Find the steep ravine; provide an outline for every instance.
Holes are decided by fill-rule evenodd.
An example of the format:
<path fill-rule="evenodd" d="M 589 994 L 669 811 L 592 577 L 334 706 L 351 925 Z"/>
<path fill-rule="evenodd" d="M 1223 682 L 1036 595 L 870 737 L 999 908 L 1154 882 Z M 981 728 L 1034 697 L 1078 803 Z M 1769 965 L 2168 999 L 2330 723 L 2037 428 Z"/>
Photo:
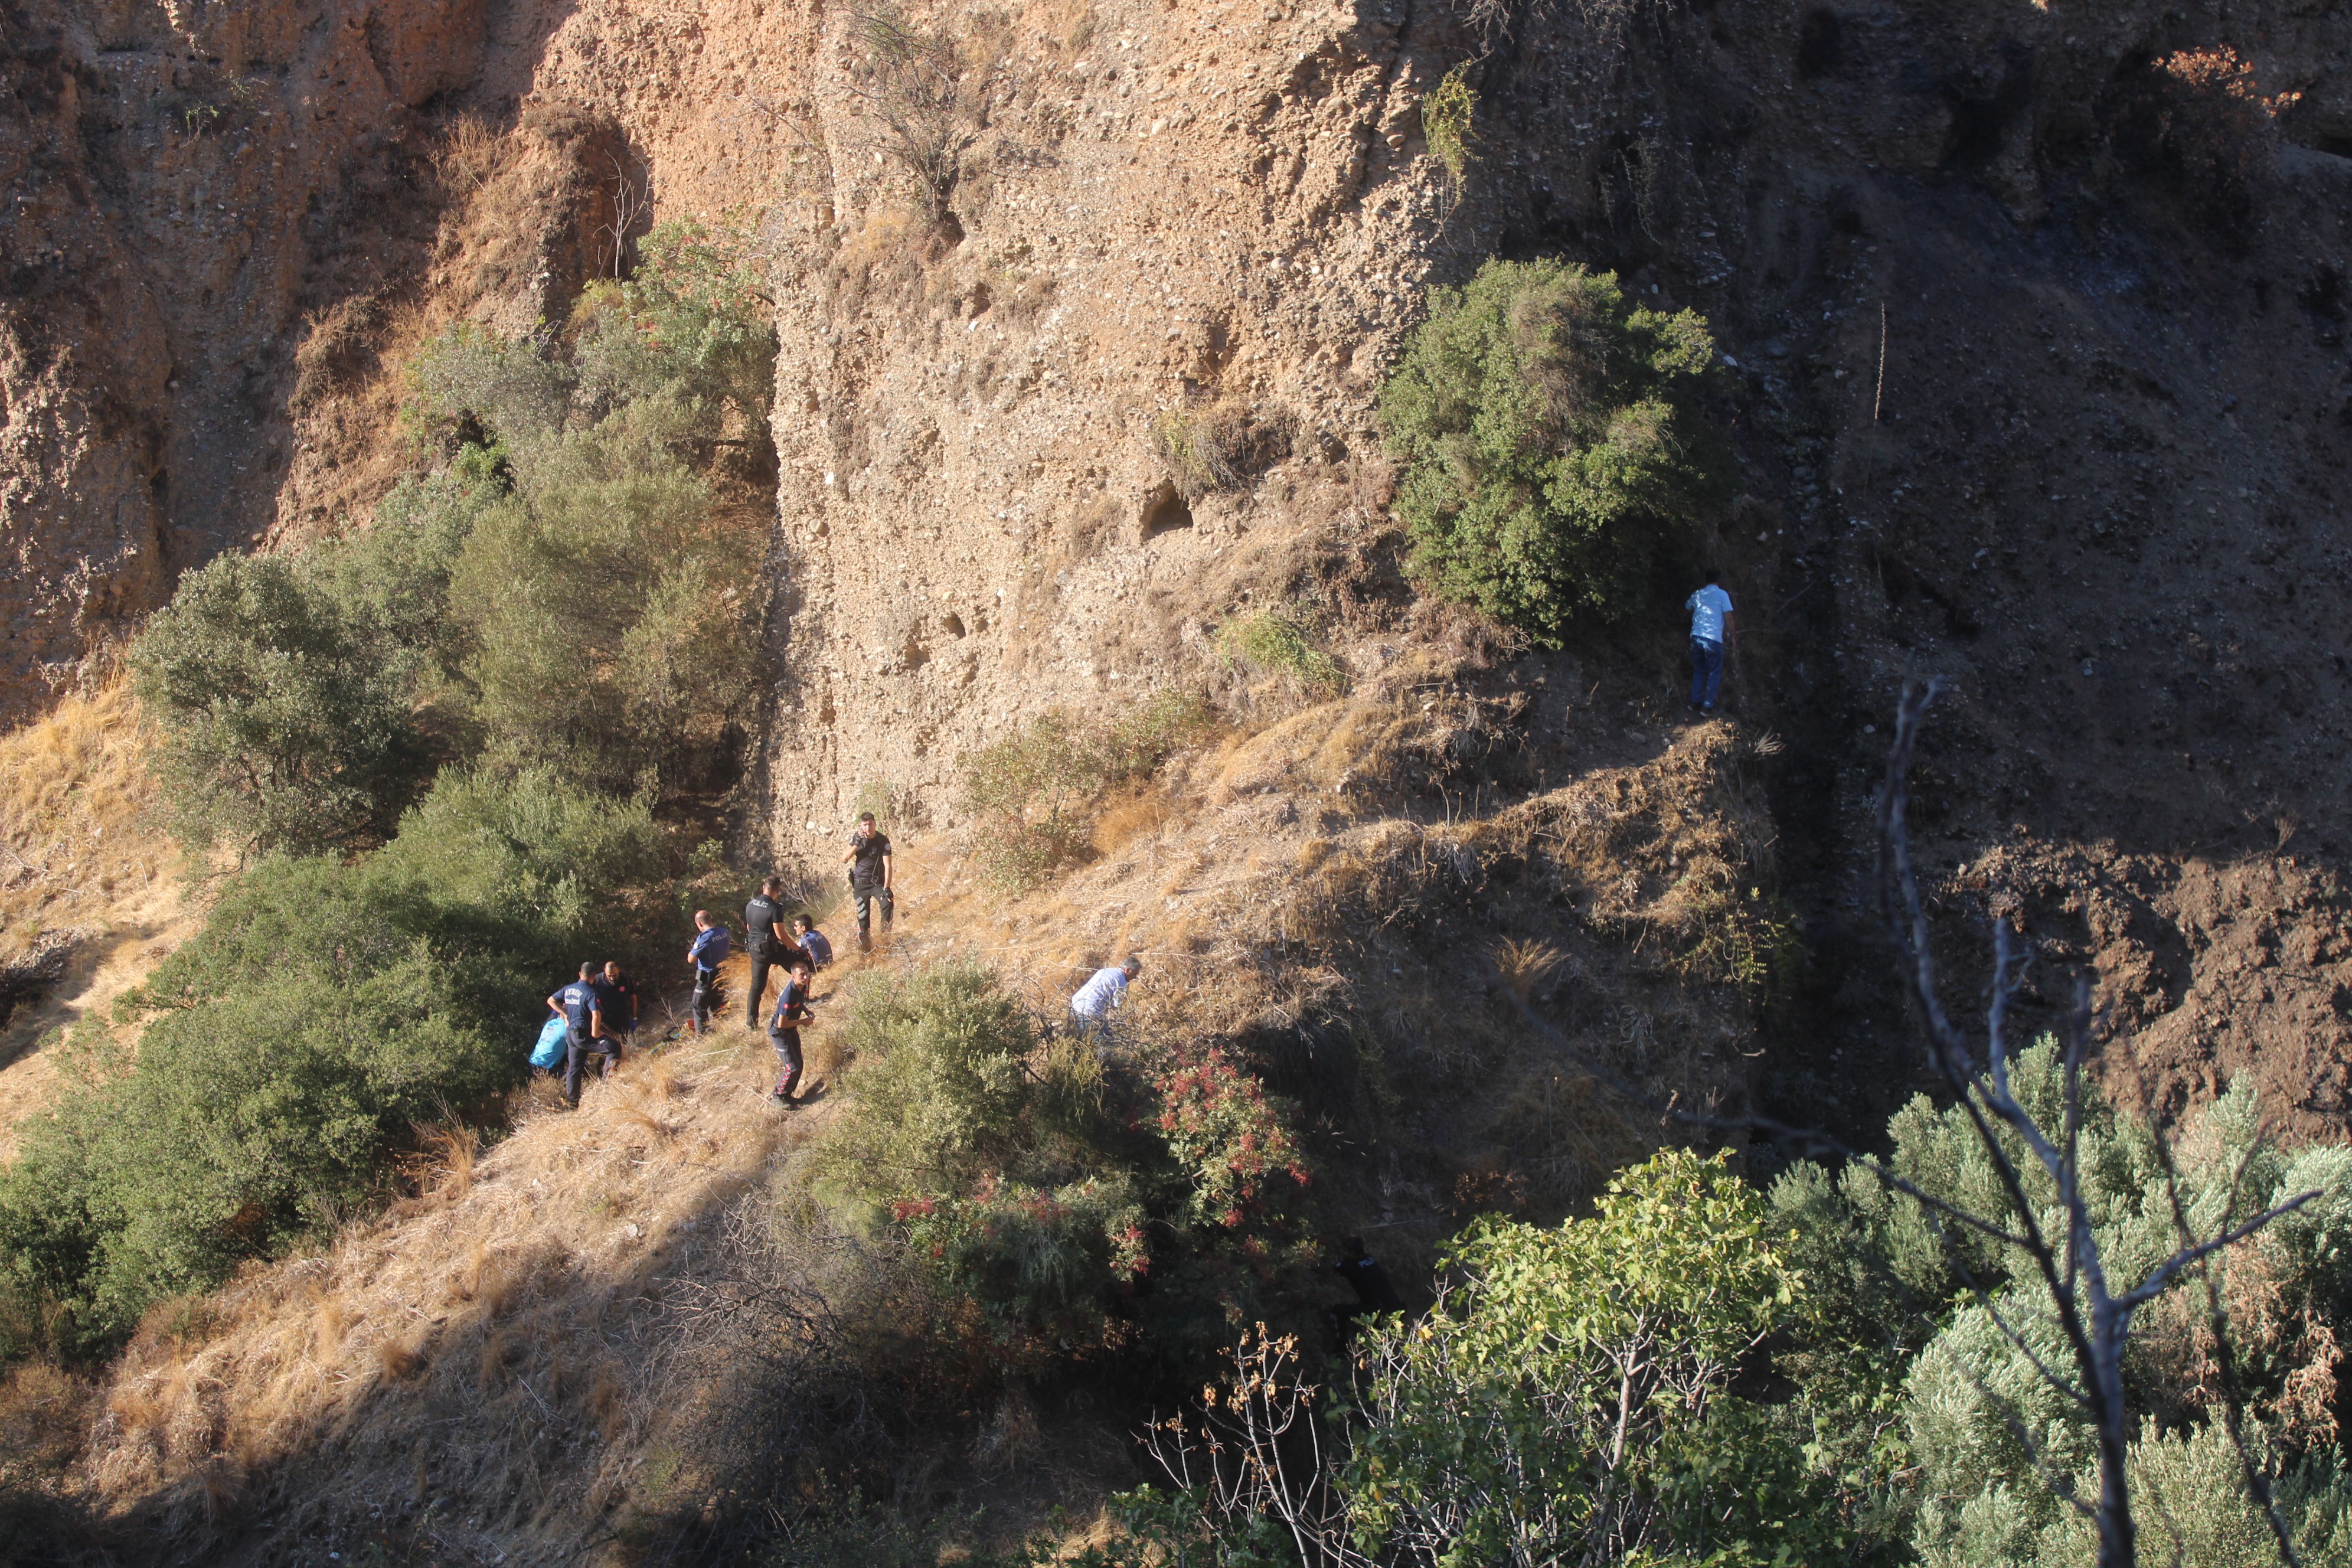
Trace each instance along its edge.
<path fill-rule="evenodd" d="M 1561 1016 L 1727 1099 L 1866 1136 L 1914 1082 L 1871 910 L 1868 812 L 1897 690 L 1930 673 L 1951 681 L 1922 771 L 1919 820 L 1962 999 L 1990 918 L 2017 918 L 2042 946 L 2038 1005 L 2082 963 L 2101 971 L 2103 1017 L 2173 1110 L 2252 1072 L 2291 1133 L 2342 1132 L 2352 1115 L 2352 945 L 2346 944 L 2346 458 L 2351 454 L 2352 21 L 2340 5 L 1901 3 L 1846 10 L 1762 0 L 1565 4 L 1486 35 L 1436 0 L 937 7 L 974 63 L 964 144 L 942 222 L 925 216 L 855 86 L 857 16 L 820 4 L 286 0 L 248 6 L 27 2 L 0 35 L 0 721 L 21 722 L 215 552 L 354 525 L 409 458 L 393 416 L 404 352 L 460 317 L 527 331 L 663 216 L 740 221 L 762 241 L 781 342 L 772 425 L 782 468 L 764 630 L 773 681 L 736 829 L 740 859 L 823 874 L 856 809 L 883 808 L 909 861 L 909 930 L 1005 953 L 1042 987 L 1118 944 L 1250 973 L 1252 1007 L 1215 1020 L 1241 1038 L 1356 1014 L 1443 1050 L 1453 958 L 1503 934 L 1558 936 L 1594 978 L 1555 997 Z M 1720 562 L 1741 607 L 1729 731 L 1677 731 L 1675 596 L 1558 655 L 1504 653 L 1415 605 L 1399 579 L 1375 399 L 1423 297 L 1495 256 L 1558 255 L 1617 270 L 1643 300 L 1706 313 L 1733 369 L 1726 405 L 1742 493 L 1687 549 Z M 957 758 L 1052 706 L 1110 714 L 1160 684 L 1228 682 L 1213 639 L 1234 611 L 1297 601 L 1318 613 L 1359 697 L 1251 737 L 1167 789 L 1185 811 L 1024 910 L 977 894 L 961 866 Z M 1741 844 L 1794 913 L 1801 968 L 1760 1014 L 1721 988 L 1636 972 L 1624 935 L 1688 833 Z M 1513 1176 L 1515 1113 L 1454 1084 L 1433 1092 L 1404 1173 L 1392 1150 L 1339 1175 L 1365 1203 L 1438 1204 L 1445 1181 Z M 1240 481 L 1178 504 L 1151 435 L 1165 411 L 1220 401 L 1282 433 Z M 1590 831 L 1579 852 L 1626 869 L 1624 905 L 1561 907 L 1517 882 L 1537 841 Z M 1480 92 L 1473 160 L 1457 188 L 1428 153 L 1420 97 L 1466 59 Z M 198 1520 L 206 1457 L 118 1467 L 110 1505 Z M 1348 746 L 1370 734 L 1430 766 L 1395 801 L 1351 804 Z M 1356 970 L 1287 971 L 1291 918 L 1311 902 Z M 2226 47 L 2248 73 L 2189 92 L 2155 62 Z M 1377 900 L 1425 899 L 1427 939 L 1349 924 Z"/>

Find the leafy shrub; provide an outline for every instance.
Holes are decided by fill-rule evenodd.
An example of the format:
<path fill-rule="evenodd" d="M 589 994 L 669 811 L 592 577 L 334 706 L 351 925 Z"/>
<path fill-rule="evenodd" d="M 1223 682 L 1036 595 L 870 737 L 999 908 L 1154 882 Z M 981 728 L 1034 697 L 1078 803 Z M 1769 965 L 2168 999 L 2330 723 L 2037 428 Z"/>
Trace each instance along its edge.
<path fill-rule="evenodd" d="M 1152 444 L 1171 481 L 1187 500 L 1196 500 L 1215 490 L 1240 488 L 1252 477 L 1289 454 L 1296 423 L 1285 413 L 1260 414 L 1240 402 L 1229 399 L 1202 407 L 1171 409 L 1157 415 L 1152 425 Z"/>
<path fill-rule="evenodd" d="M 1424 138 L 1431 154 L 1438 159 L 1454 187 L 1459 188 L 1474 158 L 1470 151 L 1477 96 L 1467 77 L 1472 64 L 1466 61 L 1454 67 L 1420 101 L 1420 117 Z"/>
<path fill-rule="evenodd" d="M 639 266 L 626 281 L 592 285 L 574 310 L 576 392 L 592 418 L 635 401 L 664 395 L 722 415 L 704 438 L 718 439 L 721 423 L 755 447 L 765 447 L 776 351 L 774 333 L 764 314 L 762 288 L 746 236 L 688 221 L 670 221 L 656 226 L 639 242 Z"/>
<path fill-rule="evenodd" d="M 1140 1268 L 1140 1216 L 1127 1173 L 1103 1154 L 1093 1104 L 1102 1068 L 1091 1051 L 1067 1039 L 1045 1050 L 1023 1007 L 978 966 L 954 964 L 866 978 L 854 991 L 841 1039 L 856 1056 L 846 1080 L 849 1100 L 814 1161 L 819 1191 L 877 1234 L 898 1226 L 949 1292 L 975 1299 L 1001 1334 L 1100 1332 L 1103 1291 Z"/>
<path fill-rule="evenodd" d="M 946 1300 L 976 1304 L 996 1345 L 1016 1351 L 1101 1342 L 1114 1310 L 1143 1319 L 1156 1350 L 1175 1358 L 1228 1339 L 1249 1303 L 1262 1312 L 1278 1271 L 1292 1262 L 1283 1200 L 1305 1184 L 1304 1153 L 1264 1089 L 1220 1050 L 1172 1042 L 1139 1042 L 1140 1074 L 1124 1053 L 1107 1061 L 1087 1040 L 1042 1033 L 988 971 L 965 963 L 865 976 L 853 993 L 840 1040 L 855 1053 L 843 1111 L 814 1150 L 806 1168 L 814 1194 L 870 1236 L 898 1237 Z"/>
<path fill-rule="evenodd" d="M 1233 1383 L 1202 1411 L 1205 1422 L 1156 1446 L 1182 1482 L 1214 1473 L 1221 1480 L 1182 1497 L 1122 1499 L 1129 1528 L 1171 1561 L 1296 1561 L 1252 1556 L 1276 1518 L 1306 1536 L 1289 1548 L 1307 1561 L 1591 1564 L 1690 1560 L 1721 1563 L 1832 1561 L 1846 1545 L 1832 1494 L 1806 1476 L 1801 1453 L 1732 1387 L 1740 1362 L 1774 1331 L 1804 1317 L 1803 1280 L 1788 1267 L 1763 1198 L 1729 1172 L 1726 1160 L 1669 1150 L 1614 1181 L 1592 1217 L 1549 1228 L 1484 1219 L 1458 1237 L 1444 1261 L 1464 1280 L 1420 1321 L 1378 1320 L 1359 1340 L 1359 1403 L 1339 1432 L 1312 1447 L 1295 1426 L 1321 1419 L 1278 1342 L 1244 1342 Z"/>
<path fill-rule="evenodd" d="M 1433 591 L 1527 630 L 1539 644 L 1555 647 L 1578 619 L 1628 614 L 1663 555 L 1722 494 L 1722 478 L 1697 405 L 1715 353 L 1704 321 L 1692 311 L 1664 314 L 1630 302 L 1613 277 L 1552 260 L 1520 263 L 1489 260 L 1467 287 L 1433 292 L 1430 319 L 1415 331 L 1381 397 L 1390 447 L 1405 463 L 1395 507 L 1412 539 L 1411 571 Z"/>
<path fill-rule="evenodd" d="M 1309 692 L 1336 693 L 1345 687 L 1345 674 L 1336 658 L 1309 642 L 1307 628 L 1296 615 L 1283 609 L 1261 612 L 1227 622 L 1218 632 L 1218 645 L 1226 660 L 1266 675 L 1286 678 Z"/>
<path fill-rule="evenodd" d="M 749 697 L 756 649 L 744 626 L 758 562 L 756 529 L 712 511 L 708 486 L 680 465 L 633 471 L 615 467 L 534 486 L 482 517 L 452 574 L 452 614 L 467 629 L 473 652 L 467 667 L 477 720 L 500 756 L 607 788 L 626 789 L 648 767 L 673 784 L 683 782 Z"/>
<path fill-rule="evenodd" d="M 1025 730 L 960 759 L 964 807 L 977 819 L 971 852 L 983 877 L 1003 889 L 1026 889 L 1083 858 L 1104 790 L 1158 767 L 1206 731 L 1211 718 L 1202 703 L 1181 693 L 1164 689 L 1105 725 L 1087 727 L 1058 709 L 1034 719 Z"/>
<path fill-rule="evenodd" d="M 1872 1531 L 1909 1544 L 1928 1563 L 2018 1564 L 2090 1560 L 2049 1479 L 2088 1468 L 2094 1440 L 2076 1404 L 2053 1389 L 2040 1368 L 2072 1364 L 2044 1289 L 2016 1250 L 1979 1232 L 1946 1223 L 1856 1163 L 1837 1175 L 1801 1163 L 1775 1183 L 1771 1201 L 1801 1237 L 1797 1252 L 1815 1283 L 1821 1328 L 1780 1361 L 1819 1414 L 1819 1455 L 1854 1470 L 1880 1510 Z M 2177 1157 L 2182 1202 L 2200 1230 L 2305 1191 L 2320 1195 L 2212 1264 L 2229 1321 L 2231 1359 L 2253 1419 L 2273 1436 L 2278 1475 L 2315 1477 L 2305 1466 L 2336 1462 L 2336 1363 L 2352 1293 L 2340 1239 L 2352 1223 L 2352 1149 L 2316 1148 L 2289 1152 L 2265 1147 L 2252 1095 L 2236 1089 L 2210 1105 L 2183 1137 Z M 2079 1114 L 2084 1183 L 2104 1264 L 2117 1281 L 2140 1279 L 2178 1244 L 2161 1158 L 2151 1133 L 2086 1085 Z M 2158 1450 L 2142 1441 L 2150 1477 L 2211 1442 L 2220 1377 L 2202 1280 L 2190 1278 L 2139 1310 L 2124 1369 L 2133 1400 L 2190 1444 Z M 1937 1108 L 1921 1097 L 1891 1120 L 1888 1170 L 1937 1200 L 2005 1226 L 2021 1222 L 1963 1110 Z M 2063 1060 L 2055 1041 L 2044 1037 L 2011 1065 L 2012 1090 L 2043 1125 L 2063 1125 Z M 2057 1194 L 2038 1163 L 2004 1133 L 2035 1217 L 2053 1212 Z"/>
<path fill-rule="evenodd" d="M 569 367 L 547 357 L 539 342 L 530 339 L 507 339 L 476 323 L 463 321 L 425 345 L 409 362 L 404 416 L 423 429 L 447 428 L 463 443 L 488 447 L 495 437 L 516 438 L 559 427 L 568 410 L 574 377 Z"/>
<path fill-rule="evenodd" d="M 229 553 L 184 578 L 171 604 L 154 616 L 131 650 L 135 689 L 166 731 L 157 770 L 175 803 L 184 837 L 202 845 L 226 837 L 249 848 L 312 851 L 379 838 L 430 773 L 432 759 L 409 715 L 410 669 L 399 654 L 363 636 L 333 597 L 293 560 Z"/>
<path fill-rule="evenodd" d="M 22 1155 L 0 1174 L 0 1258 L 16 1288 L 64 1306 L 81 1342 L 101 1342 L 128 1331 L 156 1298 L 215 1286 L 245 1258 L 271 1255 L 316 1230 L 377 1189 L 384 1155 L 428 1119 L 480 1107 L 516 1078 L 539 1004 L 601 921 L 611 941 L 610 895 L 660 870 L 646 805 L 584 799 L 530 778 L 504 784 L 452 774 L 408 818 L 393 846 L 361 861 L 268 858 L 233 883 L 198 935 L 165 961 L 122 1006 L 146 1018 L 135 1058 L 93 1029 L 68 1046 L 68 1085 L 52 1108 L 25 1123 Z"/>

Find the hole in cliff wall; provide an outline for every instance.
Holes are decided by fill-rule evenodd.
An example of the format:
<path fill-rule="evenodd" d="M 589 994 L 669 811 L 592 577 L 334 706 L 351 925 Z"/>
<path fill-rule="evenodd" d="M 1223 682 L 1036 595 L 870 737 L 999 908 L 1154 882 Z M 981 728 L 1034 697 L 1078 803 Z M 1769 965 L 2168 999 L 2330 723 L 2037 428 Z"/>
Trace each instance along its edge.
<path fill-rule="evenodd" d="M 942 620 L 943 627 L 950 637 L 961 638 L 966 636 L 966 628 L 961 617 L 950 612 Z"/>
<path fill-rule="evenodd" d="M 1147 541 L 1174 530 L 1193 527 L 1194 521 L 1190 507 L 1171 481 L 1163 481 L 1145 501 L 1142 510 L 1142 537 Z"/>
<path fill-rule="evenodd" d="M 1843 51 L 1842 22 L 1837 13 L 1823 6 L 1808 11 L 1801 20 L 1797 45 L 1795 65 L 1800 79 L 1818 78 L 1833 70 L 1841 61 Z"/>

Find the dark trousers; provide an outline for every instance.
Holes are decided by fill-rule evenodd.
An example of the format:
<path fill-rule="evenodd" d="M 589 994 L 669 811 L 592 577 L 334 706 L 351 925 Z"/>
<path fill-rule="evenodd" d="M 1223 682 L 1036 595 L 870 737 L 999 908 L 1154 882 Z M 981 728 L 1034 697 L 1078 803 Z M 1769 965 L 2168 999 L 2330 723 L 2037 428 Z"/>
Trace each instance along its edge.
<path fill-rule="evenodd" d="M 780 1064 L 780 1079 L 774 1093 L 780 1096 L 791 1096 L 804 1067 L 799 1029 L 772 1028 L 768 1032 L 771 1042 L 778 1056 Z"/>
<path fill-rule="evenodd" d="M 714 1007 L 723 1003 L 723 994 L 718 970 L 704 970 L 698 965 L 695 971 L 695 980 L 690 1006 L 691 1016 L 698 1029 L 709 1024 Z"/>
<path fill-rule="evenodd" d="M 1724 647 L 1722 643 L 1693 638 L 1690 644 L 1693 675 L 1690 702 L 1695 707 L 1710 708 L 1715 707 L 1719 689 L 1724 660 Z"/>
<path fill-rule="evenodd" d="M 890 929 L 894 916 L 894 901 L 891 890 L 886 887 L 867 885 L 852 881 L 852 892 L 855 902 L 857 925 L 862 938 L 870 932 L 870 907 L 878 903 L 882 926 L 886 933 Z"/>
<path fill-rule="evenodd" d="M 601 1058 L 599 1076 L 609 1075 L 613 1058 L 611 1053 L 613 1042 L 600 1038 L 593 1038 L 578 1028 L 567 1026 L 567 1048 L 564 1079 L 564 1094 L 568 1102 L 576 1106 L 580 1100 L 583 1071 L 586 1058 L 593 1054 Z"/>
<path fill-rule="evenodd" d="M 747 1028 L 758 1029 L 761 1026 L 763 996 L 772 969 L 780 969 L 784 954 L 756 948 L 750 952 L 746 1022 Z"/>

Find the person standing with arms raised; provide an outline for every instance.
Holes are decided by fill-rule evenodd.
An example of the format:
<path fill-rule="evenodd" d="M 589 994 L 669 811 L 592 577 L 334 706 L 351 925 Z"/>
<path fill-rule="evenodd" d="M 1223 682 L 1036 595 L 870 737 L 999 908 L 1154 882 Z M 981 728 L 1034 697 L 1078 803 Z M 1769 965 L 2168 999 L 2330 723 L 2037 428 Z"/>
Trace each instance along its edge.
<path fill-rule="evenodd" d="M 878 904 L 883 932 L 887 938 L 894 918 L 892 848 L 888 837 L 878 831 L 873 812 L 862 813 L 842 861 L 849 867 L 849 881 L 855 903 L 861 951 L 871 951 L 870 906 Z"/>
<path fill-rule="evenodd" d="M 781 899 L 781 881 L 772 876 L 763 880 L 760 892 L 745 908 L 746 944 L 749 968 L 746 1027 L 756 1031 L 762 1026 L 761 1009 L 770 970 L 797 950 L 787 925 L 789 918 Z"/>

